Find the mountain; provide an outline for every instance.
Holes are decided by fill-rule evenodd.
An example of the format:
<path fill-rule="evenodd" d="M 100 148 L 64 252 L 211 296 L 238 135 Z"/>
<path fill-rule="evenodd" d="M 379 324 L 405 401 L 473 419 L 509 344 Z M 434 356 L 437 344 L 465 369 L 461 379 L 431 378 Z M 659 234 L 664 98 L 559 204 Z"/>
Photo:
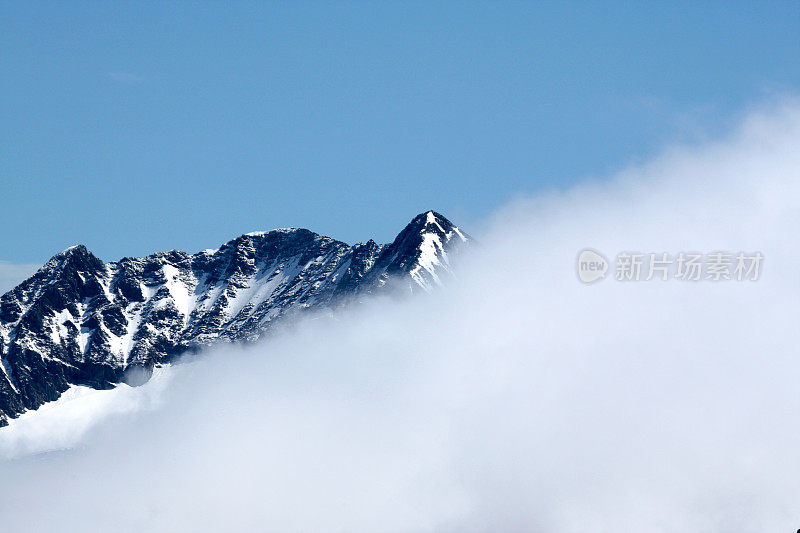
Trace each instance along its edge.
<path fill-rule="evenodd" d="M 378 244 L 373 241 L 351 245 L 302 229 L 294 228 L 244 234 L 215 249 L 192 254 L 174 251 L 105 263 L 80 244 L 55 255 L 36 273 L 0 298 L 0 426 L 7 425 L 7 420 L 56 398 L 73 384 L 108 389 L 124 381 L 134 384 L 149 376 L 154 366 L 217 342 L 247 342 L 256 340 L 277 324 L 302 311 L 332 308 L 360 295 L 389 290 L 429 291 L 451 275 L 451 258 L 471 238 L 438 213 L 431 211 L 416 216 L 391 244 Z"/>

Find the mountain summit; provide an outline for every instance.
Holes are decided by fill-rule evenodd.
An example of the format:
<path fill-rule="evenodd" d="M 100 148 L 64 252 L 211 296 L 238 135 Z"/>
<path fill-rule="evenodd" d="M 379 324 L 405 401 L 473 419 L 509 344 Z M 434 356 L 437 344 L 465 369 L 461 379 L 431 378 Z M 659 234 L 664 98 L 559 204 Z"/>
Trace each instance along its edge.
<path fill-rule="evenodd" d="M 354 296 L 387 290 L 391 286 L 407 291 L 431 290 L 451 274 L 451 257 L 471 238 L 440 214 L 431 211 L 416 216 L 391 244 L 380 245 L 372 241 L 351 245 L 302 229 L 293 228 L 245 234 L 214 249 L 192 254 L 173 251 L 105 263 L 80 244 L 55 255 L 36 273 L 0 298 L 0 427 L 23 412 L 54 400 L 73 384 L 109 389 L 124 380 L 132 368 L 150 372 L 155 365 L 166 363 L 183 354 L 222 341 L 254 341 L 281 321 L 304 310 L 331 308 Z"/>

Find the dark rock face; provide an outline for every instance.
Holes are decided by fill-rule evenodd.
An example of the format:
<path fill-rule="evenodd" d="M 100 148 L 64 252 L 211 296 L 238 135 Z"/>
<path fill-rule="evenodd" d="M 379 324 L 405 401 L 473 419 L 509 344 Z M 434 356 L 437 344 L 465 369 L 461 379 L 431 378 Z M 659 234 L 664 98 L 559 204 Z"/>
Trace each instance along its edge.
<path fill-rule="evenodd" d="M 380 245 L 371 240 L 351 246 L 304 229 L 283 229 L 245 234 L 214 250 L 206 250 L 192 255 L 175 251 L 105 263 L 80 244 L 52 257 L 38 272 L 0 298 L 0 427 L 21 413 L 58 398 L 72 384 L 108 389 L 125 380 L 137 385 L 146 379 L 154 366 L 216 342 L 244 342 L 256 340 L 276 324 L 303 310 L 332 308 L 348 298 L 387 289 L 390 285 L 406 291 L 430 290 L 451 275 L 451 258 L 471 238 L 434 211 L 417 215 L 390 245 Z"/>

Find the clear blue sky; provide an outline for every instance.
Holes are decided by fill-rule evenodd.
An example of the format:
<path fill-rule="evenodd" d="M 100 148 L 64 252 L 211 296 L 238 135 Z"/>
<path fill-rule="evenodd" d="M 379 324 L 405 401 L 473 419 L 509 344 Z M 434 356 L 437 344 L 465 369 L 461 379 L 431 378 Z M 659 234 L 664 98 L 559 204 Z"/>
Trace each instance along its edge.
<path fill-rule="evenodd" d="M 3 2 L 0 11 L 0 261 L 39 263 L 71 244 L 83 243 L 105 260 L 176 248 L 191 252 L 215 246 L 245 231 L 298 225 L 347 241 L 391 239 L 415 213 L 434 208 L 467 228 L 513 197 L 603 174 L 654 153 L 664 142 L 719 130 L 747 106 L 776 90 L 794 92 L 800 85 L 800 3 L 689 2 L 597 3 L 303 3 L 130 3 L 116 2 Z"/>

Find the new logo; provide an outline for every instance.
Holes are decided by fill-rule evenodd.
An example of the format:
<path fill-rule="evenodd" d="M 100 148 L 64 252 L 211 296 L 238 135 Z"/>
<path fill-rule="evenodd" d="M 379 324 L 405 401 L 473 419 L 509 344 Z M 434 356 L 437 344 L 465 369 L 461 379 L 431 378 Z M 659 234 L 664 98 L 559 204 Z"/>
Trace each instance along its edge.
<path fill-rule="evenodd" d="M 585 283 L 593 283 L 604 278 L 608 270 L 609 264 L 607 260 L 603 255 L 596 251 L 591 249 L 584 249 L 579 253 L 577 263 L 577 273 L 580 280 Z"/>

